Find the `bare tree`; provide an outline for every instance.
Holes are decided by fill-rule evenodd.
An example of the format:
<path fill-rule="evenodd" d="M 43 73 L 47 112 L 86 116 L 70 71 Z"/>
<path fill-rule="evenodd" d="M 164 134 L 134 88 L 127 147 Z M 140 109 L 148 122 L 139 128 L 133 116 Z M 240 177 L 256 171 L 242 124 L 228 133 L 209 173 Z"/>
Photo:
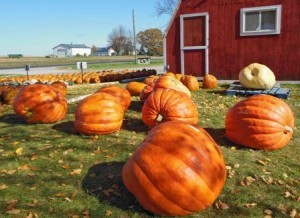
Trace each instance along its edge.
<path fill-rule="evenodd" d="M 160 0 L 156 2 L 155 8 L 155 12 L 157 16 L 160 16 L 165 14 L 168 15 L 172 15 L 177 5 L 179 0 Z"/>
<path fill-rule="evenodd" d="M 126 29 L 122 26 L 121 25 L 118 27 L 113 29 L 112 31 L 108 36 L 108 44 L 115 50 L 118 55 L 120 55 L 125 52 L 126 52 L 128 45 L 129 41 L 131 41 L 129 37 L 128 36 Z"/>

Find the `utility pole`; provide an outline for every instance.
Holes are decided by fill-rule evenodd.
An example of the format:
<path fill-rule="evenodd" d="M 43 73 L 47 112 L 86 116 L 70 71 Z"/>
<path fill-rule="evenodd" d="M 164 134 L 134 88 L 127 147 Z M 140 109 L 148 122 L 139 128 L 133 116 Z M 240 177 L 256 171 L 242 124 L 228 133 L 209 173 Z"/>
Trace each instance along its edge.
<path fill-rule="evenodd" d="M 134 46 L 133 44 L 134 50 L 135 60 L 135 64 L 137 64 L 137 58 L 136 43 L 136 38 L 135 25 L 134 10 L 132 10 L 132 14 L 133 24 L 133 42 Z"/>

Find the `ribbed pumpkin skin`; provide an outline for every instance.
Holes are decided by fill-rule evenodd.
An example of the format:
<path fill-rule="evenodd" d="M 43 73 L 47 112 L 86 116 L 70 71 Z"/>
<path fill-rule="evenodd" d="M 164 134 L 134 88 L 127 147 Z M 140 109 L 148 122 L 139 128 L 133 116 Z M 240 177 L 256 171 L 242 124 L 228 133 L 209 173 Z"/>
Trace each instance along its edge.
<path fill-rule="evenodd" d="M 54 81 L 56 82 L 51 83 L 51 87 L 52 86 L 56 88 L 61 92 L 63 96 L 66 96 L 67 92 L 67 86 L 64 82 L 58 81 Z"/>
<path fill-rule="evenodd" d="M 122 173 L 122 178 L 123 182 L 127 188 L 136 198 L 141 205 L 146 209 L 157 215 L 178 216 L 184 216 L 205 209 L 211 205 L 222 191 L 226 177 L 226 172 L 224 160 L 221 152 L 216 143 L 206 131 L 199 127 L 179 121 L 170 121 L 161 124 L 151 130 L 147 137 L 138 147 L 136 151 L 130 159 L 125 163 Z"/>
<path fill-rule="evenodd" d="M 166 89 L 158 88 L 153 91 L 148 97 L 144 103 L 142 110 L 142 120 L 150 129 L 161 122 L 169 121 L 174 120 L 180 120 L 189 123 L 194 124 L 198 124 L 198 111 L 196 106 L 192 100 L 188 96 L 182 92 L 171 89 Z M 159 117 L 163 118 L 160 122 Z"/>
<path fill-rule="evenodd" d="M 25 119 L 27 123 L 54 123 L 61 120 L 65 117 L 67 110 L 67 102 L 65 98 L 59 90 L 49 85 L 41 84 L 32 84 L 22 88 L 17 95 L 14 100 L 14 110 L 16 114 Z"/>
<path fill-rule="evenodd" d="M 117 131 L 122 127 L 124 113 L 123 108 L 121 104 L 118 99 L 111 95 L 107 93 L 94 93 L 81 101 L 78 105 L 75 112 L 75 130 L 80 133 L 88 135 L 109 134 Z"/>
<path fill-rule="evenodd" d="M 293 113 L 288 105 L 282 100 L 269 95 L 254 95 L 243 100 L 234 105 L 227 113 L 225 122 L 226 136 L 232 141 L 236 143 L 247 147 L 264 150 L 276 150 L 282 148 L 288 144 L 293 134 L 294 120 Z"/>
<path fill-rule="evenodd" d="M 183 92 L 184 93 L 189 97 L 191 97 L 191 93 L 187 87 L 181 82 L 176 79 L 176 78 L 172 76 L 164 75 L 165 76 L 161 76 L 158 80 L 157 78 L 154 88 L 163 88 L 172 89 Z"/>
<path fill-rule="evenodd" d="M 140 95 L 140 99 L 141 101 L 145 101 L 152 92 L 153 90 L 153 86 L 149 85 L 146 85 L 142 91 L 141 91 Z"/>
<path fill-rule="evenodd" d="M 139 82 L 131 81 L 133 82 L 129 82 L 126 87 L 126 88 L 129 92 L 131 95 L 132 96 L 140 96 L 140 93 L 146 85 L 147 84 Z"/>
<path fill-rule="evenodd" d="M 101 88 L 95 92 L 99 93 L 97 92 L 102 92 L 110 94 L 119 99 L 120 102 L 123 107 L 124 111 L 126 111 L 130 105 L 131 103 L 131 95 L 127 89 L 117 86 L 113 85 L 114 86 L 109 86 Z"/>

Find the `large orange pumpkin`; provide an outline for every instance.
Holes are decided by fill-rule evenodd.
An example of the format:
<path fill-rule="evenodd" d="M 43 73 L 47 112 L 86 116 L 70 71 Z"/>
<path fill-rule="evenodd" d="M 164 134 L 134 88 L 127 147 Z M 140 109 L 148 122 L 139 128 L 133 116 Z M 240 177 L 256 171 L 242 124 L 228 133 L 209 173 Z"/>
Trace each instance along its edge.
<path fill-rule="evenodd" d="M 226 135 L 231 141 L 244 146 L 257 149 L 268 150 L 273 150 L 280 149 L 287 145 L 293 135 L 294 117 L 290 107 L 282 100 L 269 95 L 254 95 L 243 100 L 234 105 L 226 114 L 225 129 L 226 127 Z"/>
<path fill-rule="evenodd" d="M 163 75 L 165 76 L 162 76 L 158 79 L 157 80 L 154 87 L 155 89 L 158 88 L 167 88 L 172 89 L 183 92 L 184 93 L 189 97 L 191 97 L 191 93 L 188 88 L 184 85 L 183 84 L 182 82 L 178 81 L 175 77 L 171 76 Z"/>
<path fill-rule="evenodd" d="M 161 122 L 169 121 L 174 120 L 179 120 L 187 122 L 193 124 L 198 124 L 198 111 L 196 106 L 192 100 L 188 96 L 182 92 L 177 91 L 172 89 L 166 89 L 158 88 L 150 94 L 144 103 L 142 110 L 142 117 L 143 121 L 150 129 Z"/>
<path fill-rule="evenodd" d="M 75 130 L 80 133 L 89 135 L 104 134 L 109 134 L 117 131 L 121 128 L 123 121 L 124 112 L 123 108 L 121 104 L 117 98 L 107 93 L 101 92 L 99 93 L 95 93 L 87 97 L 80 102 L 77 106 L 75 113 Z"/>
<path fill-rule="evenodd" d="M 24 87 L 20 89 L 14 100 L 14 110 L 16 114 L 23 118 L 29 123 L 53 123 L 61 120 L 65 117 L 67 110 L 67 103 L 66 99 L 59 90 L 49 85 L 41 84 L 33 84 Z"/>
<path fill-rule="evenodd" d="M 195 125 L 191 125 L 181 121 L 169 121 L 159 125 L 152 129 L 145 139 L 138 147 L 136 151 L 130 159 L 125 163 L 122 173 L 122 179 L 126 187 L 136 198 L 142 207 L 157 215 L 178 216 L 182 216 L 206 209 L 211 205 L 222 191 L 226 178 L 226 170 L 224 160 L 221 152 L 217 144 L 205 130 Z"/>
<path fill-rule="evenodd" d="M 126 89 L 128 90 L 132 97 L 133 96 L 140 96 L 140 94 L 143 89 L 146 85 L 147 84 L 139 82 L 133 81 L 131 82 L 130 82 L 126 85 Z"/>
<path fill-rule="evenodd" d="M 124 111 L 126 111 L 130 105 L 131 103 L 131 95 L 127 89 L 114 85 L 110 85 L 112 86 L 109 86 L 101 88 L 95 92 L 104 92 L 112 95 L 118 99 L 123 107 Z"/>

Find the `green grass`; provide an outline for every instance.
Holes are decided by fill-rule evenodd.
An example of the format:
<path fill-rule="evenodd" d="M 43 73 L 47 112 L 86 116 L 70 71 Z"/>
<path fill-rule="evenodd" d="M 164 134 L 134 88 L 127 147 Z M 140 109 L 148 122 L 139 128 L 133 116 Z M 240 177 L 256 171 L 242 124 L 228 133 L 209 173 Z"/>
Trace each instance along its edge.
<path fill-rule="evenodd" d="M 153 215 L 143 210 L 124 186 L 121 179 L 122 168 L 124 164 L 147 135 L 147 129 L 141 120 L 141 112 L 142 104 L 137 97 L 133 97 L 132 105 L 125 115 L 123 127 L 119 132 L 103 136 L 87 136 L 76 134 L 73 128 L 74 113 L 77 103 L 69 104 L 67 117 L 63 121 L 53 124 L 27 124 L 15 115 L 11 106 L 3 105 L 0 114 L 0 217 L 23 217 L 36 214 L 40 217 L 92 217 L 152 217 Z M 225 136 L 224 121 L 227 110 L 244 97 L 232 97 L 224 95 L 227 85 L 221 85 L 217 90 L 202 90 L 192 93 L 192 97 L 199 110 L 199 125 L 208 131 L 220 146 L 228 169 L 226 182 L 222 192 L 216 201 L 225 203 L 229 208 L 219 209 L 214 203 L 210 208 L 189 217 L 264 217 L 266 209 L 273 211 L 272 217 L 288 217 L 293 208 L 299 211 L 300 179 L 299 162 L 300 146 L 299 131 L 295 127 L 295 135 L 288 145 L 284 149 L 270 152 L 254 150 L 243 148 L 229 141 Z M 300 85 L 281 85 L 291 89 L 292 95 L 285 101 L 292 109 L 294 113 L 297 127 L 300 121 Z M 71 98 L 92 93 L 99 88 L 100 84 L 95 85 L 77 85 L 69 88 L 67 97 Z M 23 149 L 20 155 L 15 154 L 18 148 Z M 247 184 L 247 177 L 252 177 L 252 181 Z"/>
<path fill-rule="evenodd" d="M 121 68 L 130 67 L 143 66 L 135 64 L 135 56 L 91 56 L 89 57 L 78 57 L 56 58 L 34 57 L 12 58 L 4 57 L 0 57 L 0 69 L 5 68 L 24 68 L 25 65 L 28 64 L 32 67 L 53 66 L 64 66 L 68 68 L 70 67 L 76 70 L 77 62 L 87 62 L 88 66 L 88 69 L 99 68 L 106 67 L 106 69 L 110 69 L 116 66 Z M 162 64 L 163 57 L 151 57 L 151 62 L 150 66 L 153 65 Z M 146 68 L 150 65 L 145 65 Z"/>

